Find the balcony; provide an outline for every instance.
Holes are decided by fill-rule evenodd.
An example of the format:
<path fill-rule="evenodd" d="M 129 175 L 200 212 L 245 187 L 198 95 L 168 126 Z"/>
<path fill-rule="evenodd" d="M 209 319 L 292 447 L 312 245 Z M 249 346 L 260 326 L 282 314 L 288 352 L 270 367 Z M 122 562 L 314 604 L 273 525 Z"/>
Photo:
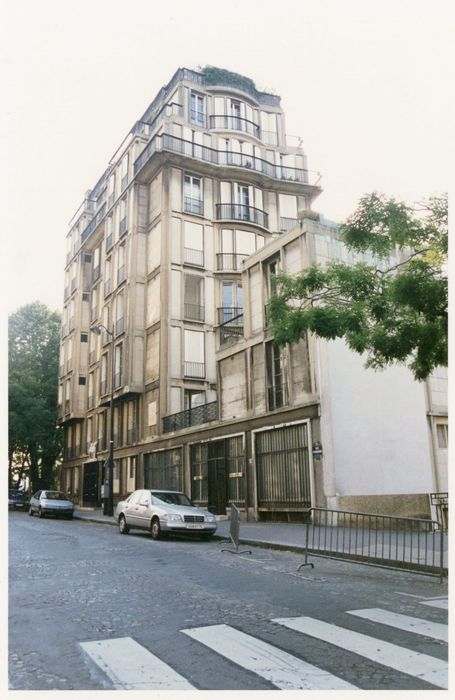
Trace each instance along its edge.
<path fill-rule="evenodd" d="M 280 217 L 280 232 L 286 232 L 292 229 L 297 226 L 299 222 L 297 218 L 285 217 Z"/>
<path fill-rule="evenodd" d="M 233 220 L 247 222 L 255 224 L 263 228 L 268 229 L 268 214 L 260 209 L 247 205 L 226 203 L 216 204 L 216 220 Z"/>
<path fill-rule="evenodd" d="M 193 320 L 203 322 L 205 319 L 205 310 L 204 306 L 188 303 L 184 302 L 184 318 L 188 320 Z"/>
<path fill-rule="evenodd" d="M 210 127 L 212 129 L 228 130 L 241 131 L 255 137 L 260 140 L 261 136 L 261 130 L 259 125 L 247 119 L 229 115 L 211 115 L 209 119 Z"/>
<path fill-rule="evenodd" d="M 95 216 L 84 230 L 81 235 L 81 244 L 85 242 L 85 241 L 91 234 L 96 228 L 103 218 L 106 212 L 106 203 L 104 203 Z"/>
<path fill-rule="evenodd" d="M 203 250 L 198 250 L 190 248 L 184 247 L 184 263 L 195 266 L 200 267 L 204 267 L 204 254 Z"/>
<path fill-rule="evenodd" d="M 184 211 L 190 213 L 199 215 L 203 215 L 203 200 L 185 195 L 184 198 Z"/>
<path fill-rule="evenodd" d="M 289 396 L 288 387 L 287 383 L 283 384 L 278 384 L 267 388 L 268 400 L 268 408 L 270 411 L 275 410 L 284 406 L 288 405 L 289 401 Z"/>
<path fill-rule="evenodd" d="M 251 170 L 275 179 L 296 182 L 318 188 L 321 177 L 319 172 L 299 168 L 285 167 L 245 153 L 213 149 L 209 147 L 166 134 L 154 136 L 133 164 L 135 177 L 149 161 L 156 152 L 166 151 L 215 165 L 233 167 Z"/>
<path fill-rule="evenodd" d="M 220 338 L 220 345 L 224 345 L 228 343 L 236 342 L 245 335 L 243 326 L 244 322 L 243 307 L 219 307 L 217 310 L 218 314 L 218 318 Z"/>
<path fill-rule="evenodd" d="M 188 378 L 203 379 L 205 378 L 205 363 L 196 362 L 192 362 L 184 361 L 184 376 Z"/>
<path fill-rule="evenodd" d="M 178 413 L 172 414 L 163 418 L 163 431 L 164 433 L 178 430 L 194 426 L 213 421 L 218 419 L 218 401 L 208 403 Z"/>
<path fill-rule="evenodd" d="M 227 271 L 231 272 L 240 270 L 240 266 L 243 261 L 247 258 L 249 254 L 220 253 L 218 253 L 216 257 L 217 257 L 217 271 Z"/>

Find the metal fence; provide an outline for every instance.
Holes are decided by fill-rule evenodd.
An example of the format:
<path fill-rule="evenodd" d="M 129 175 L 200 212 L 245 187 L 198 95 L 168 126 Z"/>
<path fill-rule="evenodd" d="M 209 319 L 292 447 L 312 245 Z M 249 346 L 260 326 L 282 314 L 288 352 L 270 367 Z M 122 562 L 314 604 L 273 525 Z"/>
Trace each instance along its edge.
<path fill-rule="evenodd" d="M 305 536 L 305 562 L 300 566 L 311 565 L 308 561 L 309 555 L 346 559 L 379 566 L 398 568 L 440 576 L 441 580 L 448 573 L 447 562 L 448 540 L 447 531 L 438 528 L 438 523 L 434 520 L 399 517 L 379 514 L 363 513 L 316 508 L 309 508 Z"/>
<path fill-rule="evenodd" d="M 238 554 L 247 553 L 251 554 L 251 550 L 245 550 L 239 551 L 240 541 L 240 512 L 237 506 L 233 503 L 231 503 L 229 536 L 232 543 L 235 547 L 235 550 L 227 549 L 220 550 Z"/>

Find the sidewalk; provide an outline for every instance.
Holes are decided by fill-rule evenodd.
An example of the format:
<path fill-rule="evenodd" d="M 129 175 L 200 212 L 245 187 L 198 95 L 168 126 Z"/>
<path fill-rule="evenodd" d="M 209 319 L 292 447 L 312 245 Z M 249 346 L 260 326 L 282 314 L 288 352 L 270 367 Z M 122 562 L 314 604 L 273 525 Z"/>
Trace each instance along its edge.
<path fill-rule="evenodd" d="M 305 528 L 303 524 L 295 523 L 255 522 L 242 522 L 240 524 L 240 542 L 244 544 L 267 546 L 278 549 L 284 549 L 298 551 L 303 550 L 305 538 Z M 103 514 L 101 509 L 87 510 L 76 507 L 73 518 L 114 526 L 118 526 L 113 516 L 107 516 Z M 230 540 L 229 533 L 230 523 L 228 519 L 218 520 L 215 538 Z"/>

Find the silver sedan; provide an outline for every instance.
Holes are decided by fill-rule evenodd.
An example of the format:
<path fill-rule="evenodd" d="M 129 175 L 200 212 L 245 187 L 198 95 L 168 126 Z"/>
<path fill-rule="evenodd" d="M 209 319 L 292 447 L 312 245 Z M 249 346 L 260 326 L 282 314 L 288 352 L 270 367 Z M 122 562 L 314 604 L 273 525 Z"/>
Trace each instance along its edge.
<path fill-rule="evenodd" d="M 29 511 L 29 515 L 33 516 L 36 512 L 41 519 L 47 515 L 64 516 L 72 520 L 74 509 L 74 504 L 69 499 L 66 494 L 60 491 L 48 490 L 42 490 L 35 493 L 30 500 Z"/>
<path fill-rule="evenodd" d="M 172 533 L 180 533 L 195 535 L 207 538 L 214 534 L 216 530 L 216 519 L 214 515 L 195 506 L 183 493 L 175 491 L 139 489 L 135 491 L 125 500 L 118 503 L 116 507 L 115 516 L 121 534 L 127 534 L 131 528 L 147 530 L 154 539 L 159 539 L 163 534 Z"/>

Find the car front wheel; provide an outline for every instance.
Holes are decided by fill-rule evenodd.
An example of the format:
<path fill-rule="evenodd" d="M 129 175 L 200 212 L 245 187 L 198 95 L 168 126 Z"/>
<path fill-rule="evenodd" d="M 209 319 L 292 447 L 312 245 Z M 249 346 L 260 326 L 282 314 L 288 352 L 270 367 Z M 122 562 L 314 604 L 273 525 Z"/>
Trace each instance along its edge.
<path fill-rule="evenodd" d="M 152 520 L 151 524 L 151 528 L 150 532 L 153 539 L 160 539 L 161 535 L 161 531 L 159 519 L 156 517 Z"/>
<path fill-rule="evenodd" d="M 120 534 L 125 535 L 129 533 L 129 528 L 123 515 L 121 515 L 119 519 L 119 528 Z"/>

